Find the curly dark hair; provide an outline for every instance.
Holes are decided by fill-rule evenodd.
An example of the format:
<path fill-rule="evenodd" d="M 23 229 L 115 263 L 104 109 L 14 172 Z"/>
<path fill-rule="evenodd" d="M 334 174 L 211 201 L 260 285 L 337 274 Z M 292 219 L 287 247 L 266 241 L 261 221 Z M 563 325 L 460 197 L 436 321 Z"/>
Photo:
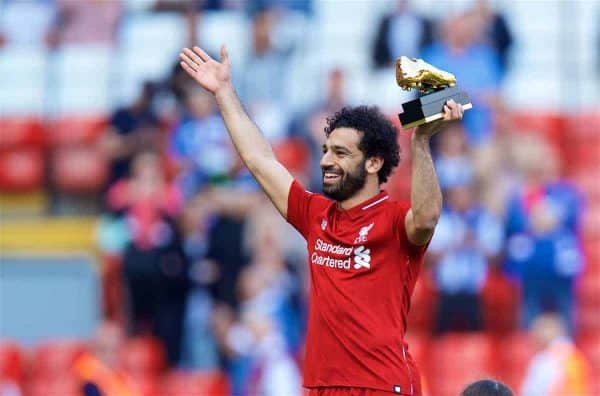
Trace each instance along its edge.
<path fill-rule="evenodd" d="M 327 137 L 337 128 L 347 127 L 355 129 L 361 133 L 361 139 L 358 146 L 365 158 L 376 157 L 382 158 L 384 162 L 378 173 L 379 183 L 385 183 L 395 167 L 400 163 L 400 149 L 397 140 L 397 130 L 388 118 L 375 106 L 361 106 L 354 107 L 345 107 L 327 119 L 327 125 L 325 128 L 325 133 Z"/>

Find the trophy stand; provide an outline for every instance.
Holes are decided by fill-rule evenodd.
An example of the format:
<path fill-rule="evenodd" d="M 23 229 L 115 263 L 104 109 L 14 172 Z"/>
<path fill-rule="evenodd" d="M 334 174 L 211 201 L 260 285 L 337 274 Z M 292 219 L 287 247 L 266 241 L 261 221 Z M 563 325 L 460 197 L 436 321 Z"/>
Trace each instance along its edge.
<path fill-rule="evenodd" d="M 472 104 L 466 92 L 460 91 L 458 87 L 454 86 L 423 95 L 418 98 L 402 104 L 403 112 L 398 115 L 403 129 L 407 129 L 415 127 L 419 125 L 435 121 L 443 117 L 443 109 L 446 102 L 452 99 L 457 103 L 461 104 L 464 110 L 472 109 Z"/>

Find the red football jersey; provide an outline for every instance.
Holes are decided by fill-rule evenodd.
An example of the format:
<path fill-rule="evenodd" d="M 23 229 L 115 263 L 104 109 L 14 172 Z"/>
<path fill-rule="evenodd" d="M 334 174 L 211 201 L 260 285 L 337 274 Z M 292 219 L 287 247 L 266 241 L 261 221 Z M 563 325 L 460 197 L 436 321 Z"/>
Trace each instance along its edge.
<path fill-rule="evenodd" d="M 414 245 L 407 238 L 404 219 L 409 206 L 391 200 L 385 191 L 348 210 L 338 209 L 335 201 L 306 191 L 294 180 L 288 196 L 287 220 L 306 238 L 309 253 L 310 283 L 310 300 L 304 371 L 304 387 L 345 386 L 379 389 L 400 394 L 417 396 L 421 394 L 419 372 L 407 349 L 404 337 L 411 296 L 423 259 L 425 248 Z"/>

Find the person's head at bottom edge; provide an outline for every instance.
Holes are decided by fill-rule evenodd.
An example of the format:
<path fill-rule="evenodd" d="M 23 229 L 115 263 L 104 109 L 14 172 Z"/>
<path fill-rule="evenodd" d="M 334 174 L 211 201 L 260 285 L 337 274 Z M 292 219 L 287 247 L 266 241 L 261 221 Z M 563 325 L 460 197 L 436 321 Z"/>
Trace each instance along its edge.
<path fill-rule="evenodd" d="M 470 384 L 461 392 L 460 396 L 514 396 L 514 395 L 510 388 L 506 385 L 501 382 L 495 380 L 489 379 L 485 379 L 474 382 Z"/>

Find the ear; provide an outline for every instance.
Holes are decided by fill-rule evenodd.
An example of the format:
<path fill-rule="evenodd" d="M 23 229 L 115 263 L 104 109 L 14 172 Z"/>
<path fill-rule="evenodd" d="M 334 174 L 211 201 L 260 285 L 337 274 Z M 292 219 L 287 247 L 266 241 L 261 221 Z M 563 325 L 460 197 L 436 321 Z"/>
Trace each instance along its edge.
<path fill-rule="evenodd" d="M 368 174 L 377 174 L 382 167 L 384 163 L 384 162 L 383 158 L 379 157 L 369 157 L 365 162 L 365 168 Z"/>

